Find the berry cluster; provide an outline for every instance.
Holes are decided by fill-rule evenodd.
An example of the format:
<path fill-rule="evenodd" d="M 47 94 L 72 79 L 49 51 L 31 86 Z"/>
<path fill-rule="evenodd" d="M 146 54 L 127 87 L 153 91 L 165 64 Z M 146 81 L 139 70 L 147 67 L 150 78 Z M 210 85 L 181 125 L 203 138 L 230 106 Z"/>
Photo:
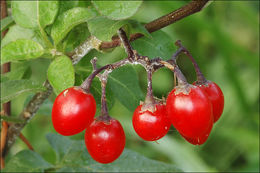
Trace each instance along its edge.
<path fill-rule="evenodd" d="M 101 163 L 109 163 L 113 161 L 119 157 L 123 150 L 125 145 L 125 136 L 124 131 L 119 121 L 110 117 L 110 116 L 104 114 L 96 118 L 94 118 L 96 110 L 96 103 L 94 98 L 89 92 L 85 92 L 82 88 L 74 86 L 63 91 L 57 96 L 53 105 L 52 112 L 52 122 L 55 129 L 60 134 L 65 136 L 69 136 L 77 134 L 81 132 L 86 129 L 85 136 L 85 143 L 88 150 L 91 156 L 97 161 Z"/>
<path fill-rule="evenodd" d="M 121 40 L 128 55 L 127 58 L 113 64 L 109 64 L 98 69 L 96 67 L 96 57 L 91 62 L 94 69 L 93 73 L 83 82 L 81 86 L 75 86 L 67 89 L 60 93 L 55 100 L 52 111 L 52 120 L 55 130 L 59 133 L 66 136 L 74 135 L 85 130 L 85 141 L 86 147 L 93 159 L 101 163 L 110 163 L 117 159 L 123 151 L 125 146 L 125 133 L 119 121 L 109 116 L 107 107 L 105 90 L 108 76 L 113 69 L 118 68 L 126 64 L 140 64 L 146 69 L 148 83 L 146 100 L 138 106 L 134 112 L 132 121 L 134 129 L 141 138 L 148 141 L 155 141 L 166 135 L 172 124 L 187 141 L 195 145 L 201 145 L 206 141 L 210 133 L 214 123 L 219 119 L 222 113 L 224 105 L 224 98 L 221 90 L 216 83 L 206 80 L 195 61 L 188 51 L 181 45 L 180 41 L 176 41 L 176 45 L 180 47 L 171 60 L 166 61 L 156 58 L 151 60 L 144 56 L 140 56 L 137 52 L 133 50 L 124 32 L 121 28 L 118 33 Z M 166 67 L 172 70 L 178 79 L 178 84 L 169 94 L 166 101 L 155 98 L 152 92 L 152 73 L 162 67 Z M 185 53 L 191 60 L 196 70 L 198 80 L 191 85 L 186 80 L 176 63 L 176 58 L 181 52 Z M 89 91 L 93 78 L 97 76 L 100 79 L 102 88 L 101 105 L 101 115 L 95 118 L 96 108 L 96 103 L 94 98 Z"/>
<path fill-rule="evenodd" d="M 179 76 L 178 81 L 178 85 L 170 93 L 167 98 L 166 104 L 167 114 L 171 121 L 173 125 L 186 140 L 192 144 L 196 145 L 200 145 L 206 142 L 210 133 L 214 123 L 219 119 L 223 111 L 224 105 L 224 97 L 222 92 L 219 86 L 215 83 L 211 81 L 205 79 L 204 75 L 201 72 L 196 62 L 187 49 L 182 46 L 180 41 L 176 41 L 176 45 L 180 47 L 178 51 L 185 53 L 190 59 L 194 65 L 197 76 L 197 81 L 194 82 L 193 85 L 187 83 L 186 79 L 183 75 Z M 175 55 L 173 58 L 176 63 Z"/>

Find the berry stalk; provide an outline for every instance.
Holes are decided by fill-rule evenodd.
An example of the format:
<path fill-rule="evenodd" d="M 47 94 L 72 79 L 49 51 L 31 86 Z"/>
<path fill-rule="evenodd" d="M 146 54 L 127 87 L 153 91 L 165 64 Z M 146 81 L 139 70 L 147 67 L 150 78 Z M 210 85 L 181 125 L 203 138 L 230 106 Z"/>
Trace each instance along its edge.
<path fill-rule="evenodd" d="M 145 101 L 146 105 L 147 103 L 151 103 L 154 104 L 155 102 L 155 100 L 153 96 L 152 85 L 152 70 L 153 69 L 149 68 L 147 70 L 147 93 Z"/>
<path fill-rule="evenodd" d="M 97 62 L 96 58 L 93 58 L 92 61 L 93 69 L 94 69 L 92 73 L 92 74 L 89 75 L 81 85 L 80 87 L 88 93 L 90 92 L 90 88 L 93 80 L 96 76 L 104 70 L 108 70 L 111 71 L 115 69 L 120 67 L 129 63 L 129 60 L 127 58 L 112 64 L 108 64 L 104 66 L 97 69 L 96 66 L 96 60 Z"/>
<path fill-rule="evenodd" d="M 176 61 L 174 60 L 169 62 L 167 61 L 160 60 L 159 62 L 172 71 L 173 71 L 176 76 L 178 80 L 178 85 L 187 85 L 188 83 L 185 76 L 183 74 L 176 63 Z"/>
<path fill-rule="evenodd" d="M 197 75 L 197 79 L 199 84 L 203 84 L 207 82 L 206 78 L 204 76 L 195 60 L 189 51 L 182 45 L 180 40 L 177 40 L 175 43 L 175 45 L 179 47 L 179 51 L 184 53 L 184 54 L 188 56 L 192 63 L 195 69 L 196 75 Z M 176 59 L 177 56 L 173 56 L 173 59 Z"/>
<path fill-rule="evenodd" d="M 102 115 L 105 119 L 109 120 L 110 118 L 109 114 L 108 113 L 107 103 L 106 100 L 106 88 L 107 80 L 109 72 L 107 71 L 106 71 L 101 75 L 100 76 L 101 86 L 102 90 L 101 99 L 101 117 Z"/>
<path fill-rule="evenodd" d="M 108 68 L 110 64 L 109 64 L 107 65 L 106 65 L 98 69 L 94 70 L 94 72 L 88 76 L 88 78 L 81 84 L 81 88 L 87 92 L 88 94 L 90 91 L 91 84 L 95 76 L 97 75 L 104 70 Z"/>

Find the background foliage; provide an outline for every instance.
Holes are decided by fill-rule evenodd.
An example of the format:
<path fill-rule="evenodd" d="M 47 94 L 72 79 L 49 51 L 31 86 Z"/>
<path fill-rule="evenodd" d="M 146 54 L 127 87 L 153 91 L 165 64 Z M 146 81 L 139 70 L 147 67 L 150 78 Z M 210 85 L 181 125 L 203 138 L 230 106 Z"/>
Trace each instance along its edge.
<path fill-rule="evenodd" d="M 119 120 L 123 125 L 127 139 L 125 152 L 118 161 L 104 167 L 90 159 L 81 141 L 85 137 L 83 133 L 68 138 L 57 135 L 51 123 L 51 113 L 52 103 L 55 98 L 55 94 L 45 101 L 35 117 L 22 131 L 32 144 L 36 152 L 28 151 L 26 146 L 18 139 L 6 158 L 7 165 L 6 171 L 24 170 L 37 171 L 47 170 L 70 171 L 80 171 L 84 170 L 95 171 L 172 171 L 176 170 L 191 171 L 259 171 L 259 1 L 215 1 L 201 12 L 184 19 L 150 35 L 143 30 L 135 21 L 146 23 L 172 11 L 188 2 L 172 1 L 145 1 L 133 16 L 125 20 L 117 22 L 108 28 L 111 30 L 104 30 L 104 27 L 95 28 L 105 22 L 110 25 L 113 19 L 119 20 L 130 16 L 121 16 L 122 18 L 103 9 L 97 1 L 95 5 L 103 15 L 107 15 L 109 19 L 100 17 L 89 21 L 89 31 L 83 28 L 87 27 L 85 23 L 80 24 L 71 22 L 63 24 L 72 30 L 63 30 L 67 35 L 58 48 L 59 50 L 71 51 L 91 34 L 97 34 L 97 37 L 104 40 L 109 39 L 107 33 L 116 31 L 117 28 L 127 23 L 128 32 L 143 32 L 147 37 L 132 42 L 133 47 L 143 55 L 153 57 L 160 56 L 166 59 L 175 51 L 174 42 L 179 39 L 192 53 L 208 79 L 217 83 L 222 89 L 225 96 L 225 106 L 223 115 L 214 127 L 208 141 L 203 146 L 194 146 L 186 142 L 172 126 L 168 135 L 156 143 L 143 141 L 135 134 L 131 122 L 132 113 L 140 100 L 144 98 L 146 90 L 146 74 L 140 66 L 127 66 L 114 71 L 108 80 L 108 101 L 111 116 Z M 47 58 L 33 59 L 25 62 L 13 63 L 11 69 L 19 72 L 1 75 L 1 82 L 8 81 L 11 88 L 15 86 L 8 79 L 16 80 L 21 79 L 28 87 L 32 85 L 30 92 L 25 92 L 12 100 L 12 116 L 17 116 L 32 96 L 32 91 L 43 90 L 40 85 L 47 77 L 47 72 L 58 68 L 56 61 L 61 61 L 66 64 L 67 58 L 57 59 L 51 63 L 51 58 L 40 49 L 38 53 Z M 98 56 L 98 65 L 104 65 L 121 59 L 126 56 L 122 47 L 118 47 L 108 52 L 98 52 L 94 49 L 75 66 L 75 82 L 77 86 L 91 73 L 90 59 Z M 158 97 L 166 97 L 173 87 L 173 80 L 172 73 L 165 69 L 161 69 L 153 75 L 154 94 Z M 1 43 L 1 47 L 18 38 L 31 39 L 41 43 L 38 32 L 12 23 L 8 33 Z M 58 23 L 54 24 L 56 31 L 47 26 L 52 20 L 51 13 L 49 18 L 39 23 L 27 21 L 30 28 L 44 28 L 48 34 L 54 36 L 55 45 L 63 39 Z M 187 57 L 181 56 L 178 62 L 189 82 L 193 82 L 195 78 L 195 73 L 192 66 Z M 60 3 L 59 15 L 75 7 L 89 7 L 88 3 L 64 1 Z M 92 91 L 99 105 L 100 90 L 99 80 L 94 80 Z M 90 15 L 96 15 L 94 13 L 78 15 L 78 21 L 85 20 Z M 128 160 L 140 160 L 140 162 L 124 163 Z M 1 92 L 1 100 L 6 92 Z M 35 82 L 32 84 L 28 83 L 28 79 Z M 65 71 L 67 76 L 71 76 L 71 73 Z M 68 81 L 68 85 L 72 85 L 73 81 Z M 134 169 L 133 165 L 139 169 Z M 27 11 L 31 14 L 35 13 Z"/>

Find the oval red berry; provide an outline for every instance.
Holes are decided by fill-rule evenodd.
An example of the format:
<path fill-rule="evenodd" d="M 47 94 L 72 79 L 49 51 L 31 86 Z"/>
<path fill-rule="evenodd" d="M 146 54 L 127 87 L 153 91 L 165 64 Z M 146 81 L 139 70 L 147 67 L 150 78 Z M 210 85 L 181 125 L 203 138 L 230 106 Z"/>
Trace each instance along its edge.
<path fill-rule="evenodd" d="M 204 134 L 212 124 L 213 122 L 212 108 L 211 103 L 206 94 L 203 90 L 195 86 L 191 86 L 188 88 L 188 92 L 183 92 L 178 89 L 174 88 L 168 96 L 166 105 L 167 113 L 174 127 L 182 134 L 187 137 L 191 138 L 195 138 L 200 136 Z"/>
<path fill-rule="evenodd" d="M 209 81 L 204 85 L 199 85 L 195 84 L 201 88 L 207 93 L 208 97 L 212 104 L 213 114 L 214 118 L 214 122 L 218 121 L 223 112 L 224 106 L 224 96 L 222 91 L 219 86 L 216 83 Z"/>
<path fill-rule="evenodd" d="M 204 144 L 207 140 L 209 136 L 212 129 L 213 124 L 205 133 L 198 137 L 194 138 L 185 137 L 185 136 L 181 134 L 181 135 L 185 140 L 194 145 L 200 145 Z"/>
<path fill-rule="evenodd" d="M 157 105 L 152 105 L 156 107 L 155 108 L 154 112 L 150 110 L 142 110 L 143 106 L 144 105 L 139 105 L 134 112 L 132 121 L 134 129 L 139 136 L 143 139 L 149 141 L 154 141 L 159 139 L 166 135 L 170 128 L 171 124 L 171 123 L 167 116 L 166 111 L 166 106 L 162 104 L 155 104 Z"/>
<path fill-rule="evenodd" d="M 103 164 L 110 163 L 117 159 L 120 156 L 124 149 L 125 145 L 125 134 L 120 122 L 114 119 L 110 119 L 109 122 L 102 121 L 95 119 L 87 129 L 85 135 L 85 143 L 88 151 L 92 158 L 98 162 L 103 163 Z"/>
<path fill-rule="evenodd" d="M 57 97 L 54 102 L 52 110 L 52 122 L 54 127 L 56 131 L 62 135 L 67 136 L 74 135 L 81 132 L 82 131 L 92 122 L 96 111 L 96 103 L 94 98 L 91 94 L 87 93 L 86 93 L 79 87 L 71 87 L 61 92 Z"/>

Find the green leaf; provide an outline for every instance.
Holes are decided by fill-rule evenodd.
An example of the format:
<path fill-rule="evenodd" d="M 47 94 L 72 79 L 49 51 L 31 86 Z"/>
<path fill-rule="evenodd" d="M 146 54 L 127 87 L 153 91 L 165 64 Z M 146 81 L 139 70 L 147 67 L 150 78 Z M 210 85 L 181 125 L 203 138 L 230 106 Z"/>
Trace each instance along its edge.
<path fill-rule="evenodd" d="M 12 15 L 16 23 L 25 28 L 34 28 L 38 27 L 37 18 L 37 1 L 12 1 L 11 4 L 12 11 Z"/>
<path fill-rule="evenodd" d="M 29 66 L 23 74 L 22 79 L 30 79 L 32 75 L 32 70 L 30 66 Z"/>
<path fill-rule="evenodd" d="M 1 64 L 12 61 L 25 60 L 36 58 L 40 57 L 44 52 L 44 50 L 42 46 L 36 42 L 31 40 L 22 39 L 18 39 L 20 40 L 17 40 L 8 44 L 2 48 L 1 55 Z"/>
<path fill-rule="evenodd" d="M 58 11 L 58 2 L 56 1 L 40 1 L 36 0 L 38 1 L 13 1 L 11 2 L 12 10 L 12 15 L 16 23 L 23 27 L 28 28 L 37 28 L 41 27 L 43 28 L 48 25 L 51 24 L 54 20 Z"/>
<path fill-rule="evenodd" d="M 151 34 L 150 34 L 144 26 L 144 25 L 137 21 L 133 20 L 127 20 L 128 22 L 128 27 L 130 28 L 130 32 L 131 34 L 136 33 L 140 33 L 147 37 L 152 38 Z"/>
<path fill-rule="evenodd" d="M 57 13 L 58 13 L 58 2 L 56 1 L 41 1 L 38 0 L 34 1 L 13 1 L 11 2 L 12 10 L 12 14 L 14 19 L 16 23 L 25 28 L 31 28 L 38 32 L 40 32 L 40 38 L 44 41 L 43 44 L 44 45 L 48 47 L 54 47 L 48 38 L 48 37 L 44 29 L 47 25 L 49 25 L 53 23 Z"/>
<path fill-rule="evenodd" d="M 172 55 L 173 55 L 175 50 L 174 46 L 174 42 L 169 35 L 162 31 L 157 31 L 151 34 L 152 38 L 144 37 L 137 40 L 133 42 L 132 43 L 133 48 L 138 51 L 138 53 L 144 56 L 148 56 L 150 58 L 160 57 L 165 60 L 166 60 L 170 59 Z"/>
<path fill-rule="evenodd" d="M 73 145 L 74 141 L 70 140 L 70 139 L 57 134 L 50 133 L 46 135 L 46 137 L 49 143 L 54 150 L 56 155 L 56 162 L 59 163 L 65 156 L 71 148 L 69 148 Z"/>
<path fill-rule="evenodd" d="M 160 145 L 159 145 L 155 143 L 148 143 L 148 145 L 153 147 L 153 148 L 169 157 L 176 165 L 184 171 L 187 172 L 215 172 L 217 171 L 207 165 L 204 160 L 200 157 L 196 151 L 198 146 L 193 146 L 190 144 L 186 142 L 181 142 L 178 140 L 174 138 L 166 136 L 163 137 L 163 138 L 158 141 Z M 173 147 L 174 148 L 176 149 L 174 151 Z"/>
<path fill-rule="evenodd" d="M 63 47 L 66 52 L 68 52 L 72 51 L 78 46 L 85 41 L 86 41 L 86 37 L 87 39 L 90 35 L 90 32 L 89 34 L 87 23 L 83 23 L 79 25 L 72 29 L 64 40 L 63 43 Z"/>
<path fill-rule="evenodd" d="M 117 34 L 117 30 L 122 27 L 126 25 L 128 26 L 129 32 L 130 33 L 141 33 L 148 37 L 151 37 L 149 32 L 147 31 L 143 25 L 136 21 L 132 20 L 123 20 L 117 21 L 108 19 L 104 17 L 98 17 L 91 19 L 88 23 L 90 33 L 95 36 L 100 40 L 105 41 L 110 41 L 113 35 Z"/>
<path fill-rule="evenodd" d="M 10 16 L 6 17 L 5 18 L 1 20 L 1 32 L 7 29 L 8 27 L 14 23 L 14 21 L 12 17 Z"/>
<path fill-rule="evenodd" d="M 28 71 L 29 65 L 28 63 L 18 63 L 16 64 L 14 65 L 16 65 L 14 69 L 13 67 L 12 69 L 13 70 L 7 73 L 2 74 L 1 76 L 1 80 L 3 83 L 3 77 L 6 80 L 14 80 L 21 79 L 24 75 L 26 71 L 27 69 Z M 13 66 L 14 64 L 12 64 L 12 68 Z"/>
<path fill-rule="evenodd" d="M 4 121 L 14 123 L 25 123 L 25 121 L 19 118 L 11 116 L 0 116 L 1 121 Z"/>
<path fill-rule="evenodd" d="M 33 30 L 24 28 L 18 25 L 14 25 L 10 27 L 7 33 L 3 39 L 2 39 L 1 43 L 1 47 L 2 47 L 9 43 L 13 41 L 15 41 L 19 39 L 32 39 L 34 35 L 35 34 Z"/>
<path fill-rule="evenodd" d="M 24 150 L 22 151 L 21 151 L 11 158 L 9 162 L 7 163 L 5 168 L 1 171 L 6 172 L 44 172 L 44 170 L 54 167 L 49 163 L 47 162 L 38 154 L 37 153 L 30 150 Z"/>
<path fill-rule="evenodd" d="M 111 89 L 112 90 L 114 95 L 125 107 L 131 111 L 134 111 L 139 104 L 142 99 L 143 101 L 144 97 L 143 93 L 141 90 L 139 85 L 137 73 L 136 72 L 132 66 L 127 65 L 119 68 L 113 71 L 109 76 L 108 81 L 108 85 Z"/>
<path fill-rule="evenodd" d="M 115 20 L 120 20 L 128 18 L 134 15 L 137 11 L 140 6 L 141 6 L 142 2 L 143 1 L 96 1 L 92 0 L 92 2 L 97 10 L 103 15 L 107 17 L 108 18 Z"/>
<path fill-rule="evenodd" d="M 162 162 L 149 159 L 131 150 L 127 149 L 125 149 L 121 156 L 114 162 L 110 164 L 104 165 L 98 164 L 100 165 L 93 166 L 93 170 L 95 171 L 99 171 L 122 172 L 177 172 L 182 172 L 180 169 L 173 165 L 164 163 Z"/>
<path fill-rule="evenodd" d="M 58 17 L 54 23 L 51 31 L 51 35 L 54 41 L 55 45 L 57 45 L 67 34 L 72 28 L 79 24 L 86 22 L 90 19 L 96 16 L 96 12 L 88 8 L 77 7 L 69 10 L 65 12 L 59 16 Z"/>
<path fill-rule="evenodd" d="M 112 36 L 116 33 L 118 29 L 127 24 L 127 22 L 126 20 L 120 21 L 115 21 L 108 19 L 104 17 L 98 17 L 91 19 L 88 23 L 90 33 L 95 36 L 100 40 L 105 41 L 110 41 Z"/>
<path fill-rule="evenodd" d="M 150 34 L 142 24 L 136 21 L 132 20 L 121 20 L 119 21 L 111 20 L 101 16 L 102 17 L 96 17 L 88 21 L 88 25 L 90 33 L 95 36 L 100 40 L 105 41 L 110 41 L 113 35 L 116 35 L 118 29 L 124 26 L 127 26 L 126 30 L 127 29 L 129 29 L 129 34 L 138 33 L 140 33 L 146 36 L 151 38 L 151 36 Z"/>
<path fill-rule="evenodd" d="M 52 24 L 54 21 L 59 9 L 59 2 L 57 1 L 38 1 L 38 17 L 39 23 L 43 29 L 46 26 Z"/>
<path fill-rule="evenodd" d="M 66 11 L 73 8 L 78 7 L 85 7 L 85 8 L 90 6 L 91 4 L 91 2 L 89 1 L 74 1 L 60 0 L 59 3 L 59 14 L 61 14 Z"/>
<path fill-rule="evenodd" d="M 52 147 L 54 148 L 57 158 L 57 168 L 58 168 L 57 172 L 117 172 L 141 172 L 145 171 L 150 172 L 164 172 L 181 171 L 173 165 L 168 164 L 161 162 L 152 160 L 145 157 L 137 153 L 127 149 L 125 149 L 121 156 L 117 160 L 112 163 L 108 164 L 101 164 L 96 162 L 91 158 L 86 149 L 84 141 L 73 141 L 66 137 L 56 134 L 48 134 L 47 139 Z"/>
<path fill-rule="evenodd" d="M 24 93 L 33 92 L 44 91 L 45 89 L 43 86 L 33 81 L 24 79 L 25 80 L 16 80 L 6 81 L 1 83 L 1 102 L 4 103 L 11 100 L 16 97 Z"/>
<path fill-rule="evenodd" d="M 37 113 L 39 115 L 43 115 L 50 116 L 52 112 L 53 102 L 48 99 L 46 99 L 38 110 Z"/>
<path fill-rule="evenodd" d="M 74 85 L 75 77 L 74 72 L 74 68 L 70 59 L 66 56 L 60 56 L 54 59 L 54 60 L 50 65 L 47 72 L 48 79 L 50 83 L 54 89 L 55 93 L 58 94 L 62 91 Z"/>

